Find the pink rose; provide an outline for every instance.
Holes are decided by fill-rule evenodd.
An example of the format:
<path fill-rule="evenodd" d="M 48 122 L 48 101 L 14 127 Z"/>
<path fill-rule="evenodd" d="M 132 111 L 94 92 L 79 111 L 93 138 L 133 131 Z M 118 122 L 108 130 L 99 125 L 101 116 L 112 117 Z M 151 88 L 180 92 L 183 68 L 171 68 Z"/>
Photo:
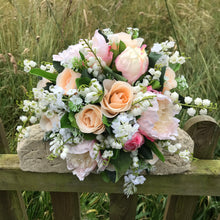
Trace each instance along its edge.
<path fill-rule="evenodd" d="M 177 139 L 174 137 L 178 136 L 178 132 L 177 131 L 179 120 L 173 116 L 177 113 L 176 112 L 172 102 L 170 98 L 162 94 L 156 94 L 157 96 L 157 100 L 150 103 L 154 106 L 148 107 L 146 111 L 142 113 L 141 117 L 137 121 L 140 127 L 139 128 L 140 133 L 149 138 L 162 140 L 166 140 L 168 139 L 173 140 Z"/>
<path fill-rule="evenodd" d="M 145 73 L 148 67 L 149 61 L 146 53 L 145 50 L 146 45 L 143 45 L 142 48 L 136 47 L 137 48 L 128 47 L 116 58 L 115 62 L 117 70 L 122 72 L 122 75 L 127 79 L 130 84 L 134 83 L 139 77 Z"/>
<path fill-rule="evenodd" d="M 138 132 L 136 132 L 132 137 L 132 138 L 125 143 L 124 148 L 127 151 L 134 151 L 142 145 L 143 145 L 144 141 L 144 137 Z"/>
<path fill-rule="evenodd" d="M 93 50 L 95 47 L 96 51 L 96 54 L 97 56 L 102 58 L 103 62 L 104 60 L 106 64 L 108 67 L 111 63 L 113 57 L 113 53 L 110 51 L 111 47 L 111 46 L 107 44 L 104 37 L 100 34 L 99 33 L 97 29 L 95 32 L 95 34 L 92 39 L 92 46 Z"/>

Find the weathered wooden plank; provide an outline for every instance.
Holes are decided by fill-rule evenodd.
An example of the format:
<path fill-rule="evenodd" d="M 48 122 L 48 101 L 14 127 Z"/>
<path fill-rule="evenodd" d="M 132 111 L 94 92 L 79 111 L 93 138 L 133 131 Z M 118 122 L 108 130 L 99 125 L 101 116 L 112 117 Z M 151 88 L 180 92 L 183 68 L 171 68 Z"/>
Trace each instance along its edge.
<path fill-rule="evenodd" d="M 214 119 L 209 116 L 196 116 L 187 121 L 184 127 L 185 131 L 189 134 L 194 141 L 195 146 L 194 147 L 194 157 L 201 159 L 209 159 L 213 158 L 219 135 L 220 135 L 220 129 L 218 125 Z M 168 200 L 164 216 L 164 220 L 177 220 L 181 218 L 183 220 L 192 220 L 193 216 L 199 197 L 193 196 L 181 196 L 184 194 L 179 194 L 179 196 L 173 195 L 168 197 Z M 197 169 L 200 167 L 198 165 Z"/>
<path fill-rule="evenodd" d="M 137 197 L 137 195 L 133 195 L 128 198 L 123 194 L 110 194 L 110 220 L 134 220 L 136 215 Z"/>
<path fill-rule="evenodd" d="M 14 220 L 19 219 L 28 220 L 27 213 L 26 215 L 25 205 L 20 191 L 16 191 L 13 189 L 9 191 L 0 191 L 0 219 L 9 220 L 16 219 Z M 8 153 L 6 154 L 10 153 L 10 152 L 7 141 L 5 131 L 2 122 L 0 118 L 0 152 L 1 154 Z"/>
<path fill-rule="evenodd" d="M 104 183 L 100 175 L 92 174 L 86 177 L 84 181 L 79 181 L 76 177 L 71 174 L 45 173 L 40 173 L 26 172 L 19 169 L 19 161 L 17 155 L 0 155 L 0 190 L 11 190 L 15 189 L 19 190 L 42 191 L 40 190 L 59 192 L 98 192 L 121 193 L 123 192 L 123 179 L 116 184 L 114 183 Z M 147 179 L 143 185 L 138 186 L 138 193 L 154 194 L 195 195 L 213 195 L 220 196 L 220 160 L 198 160 L 192 162 L 192 171 L 182 174 L 160 176 L 152 175 L 145 176 Z"/>
<path fill-rule="evenodd" d="M 54 214 L 54 219 L 57 220 L 65 219 L 66 220 L 80 220 L 80 204 L 79 195 L 78 193 L 70 192 L 52 192 L 50 193 Z"/>

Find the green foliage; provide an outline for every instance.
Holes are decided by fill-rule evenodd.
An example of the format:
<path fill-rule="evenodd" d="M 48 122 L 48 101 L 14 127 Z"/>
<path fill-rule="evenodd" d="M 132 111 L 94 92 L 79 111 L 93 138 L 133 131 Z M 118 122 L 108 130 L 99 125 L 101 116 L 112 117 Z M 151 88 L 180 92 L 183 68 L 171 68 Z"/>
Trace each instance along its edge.
<path fill-rule="evenodd" d="M 151 52 L 149 55 L 149 67 L 155 68 L 154 67 L 157 61 L 162 55 L 154 52 Z"/>
<path fill-rule="evenodd" d="M 50 73 L 40 69 L 36 68 L 35 69 L 31 69 L 30 73 L 37 76 L 43 77 L 53 82 L 56 82 L 57 74 L 53 73 Z"/>
<path fill-rule="evenodd" d="M 91 80 L 90 78 L 86 77 L 80 77 L 82 78 L 77 78 L 75 82 L 76 82 L 76 85 L 78 89 L 81 87 L 88 86 Z"/>
<path fill-rule="evenodd" d="M 119 54 L 121 54 L 126 48 L 126 46 L 124 42 L 120 40 L 119 45 Z"/>
<path fill-rule="evenodd" d="M 111 163 L 112 164 L 113 164 L 115 168 L 116 172 L 116 176 L 115 181 L 116 183 L 120 178 L 128 169 L 129 168 L 132 161 L 131 156 L 130 158 L 130 153 L 127 153 L 123 151 L 120 151 L 117 158 L 113 160 L 112 158 Z"/>
<path fill-rule="evenodd" d="M 149 146 L 146 144 L 145 145 L 146 141 L 144 144 L 144 145 L 141 146 L 138 151 L 140 156 L 144 158 L 145 159 L 150 160 L 148 159 L 153 159 L 153 155 L 151 150 Z"/>
<path fill-rule="evenodd" d="M 159 159 L 163 162 L 165 161 L 165 159 L 163 155 L 158 149 L 155 143 L 145 138 L 145 144 L 151 149 L 154 154 L 156 154 Z"/>
<path fill-rule="evenodd" d="M 60 73 L 64 70 L 64 67 L 59 64 L 61 63 L 57 61 L 53 61 L 53 65 L 57 72 Z"/>

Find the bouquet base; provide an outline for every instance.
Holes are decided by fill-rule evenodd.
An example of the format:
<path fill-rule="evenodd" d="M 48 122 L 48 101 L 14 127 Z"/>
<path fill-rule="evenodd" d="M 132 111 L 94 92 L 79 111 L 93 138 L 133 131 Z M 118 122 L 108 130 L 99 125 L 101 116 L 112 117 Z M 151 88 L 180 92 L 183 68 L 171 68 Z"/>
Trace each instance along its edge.
<path fill-rule="evenodd" d="M 19 157 L 20 163 L 20 168 L 24 171 L 39 172 L 43 172 L 47 173 L 51 172 L 60 173 L 72 173 L 67 169 L 66 160 L 61 159 L 60 157 L 50 160 L 47 158 L 51 153 L 49 150 L 50 147 L 48 142 L 43 142 L 44 135 L 44 131 L 41 130 L 39 124 L 30 127 L 30 134 L 28 138 L 24 138 L 18 143 L 17 152 Z M 172 154 L 165 150 L 161 149 L 163 153 L 165 158 L 165 163 L 159 160 L 154 164 L 152 169 L 150 173 L 154 175 L 163 175 L 183 173 L 184 172 L 190 170 L 191 166 L 190 167 L 191 161 L 185 161 L 181 158 L 180 158 L 178 154 Z M 182 129 L 178 128 L 178 133 L 179 135 L 175 141 L 170 141 L 173 143 L 180 143 L 182 146 L 181 150 L 187 150 L 191 153 L 193 153 L 193 149 L 194 145 L 193 141 L 189 135 Z"/>

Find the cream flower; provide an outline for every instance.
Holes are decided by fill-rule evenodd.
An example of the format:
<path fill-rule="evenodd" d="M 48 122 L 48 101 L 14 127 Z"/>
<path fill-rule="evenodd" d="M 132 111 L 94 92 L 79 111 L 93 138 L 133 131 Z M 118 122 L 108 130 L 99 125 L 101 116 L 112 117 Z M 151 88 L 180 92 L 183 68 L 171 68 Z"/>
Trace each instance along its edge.
<path fill-rule="evenodd" d="M 41 129 L 45 131 L 45 132 L 53 130 L 54 128 L 58 128 L 60 124 L 60 119 L 58 115 L 56 114 L 52 115 L 54 116 L 49 118 L 49 116 L 48 118 L 46 114 L 42 114 L 41 117 L 40 121 L 40 125 Z"/>
<path fill-rule="evenodd" d="M 132 103 L 133 97 L 133 90 L 130 84 L 126 83 L 127 82 L 108 80 L 110 79 L 104 79 L 103 84 L 105 92 L 104 96 L 101 102 L 101 110 L 103 114 L 107 117 L 112 118 L 118 114 L 118 113 L 126 111 L 130 109 Z"/>
<path fill-rule="evenodd" d="M 149 61 L 146 53 L 145 50 L 146 45 L 145 44 L 142 48 L 136 47 L 137 48 L 128 47 L 116 58 L 115 62 L 117 70 L 122 72 L 122 75 L 127 79 L 130 84 L 134 83 L 139 77 L 145 73 L 148 67 Z"/>
<path fill-rule="evenodd" d="M 93 157 L 92 152 L 93 154 L 93 147 L 95 143 L 94 141 L 85 141 L 77 145 L 68 147 L 68 152 L 66 158 L 67 164 L 67 168 L 70 170 L 72 170 L 72 173 L 78 177 L 80 181 L 83 181 L 85 177 L 89 175 L 96 167 L 97 166 L 97 162 Z"/>
<path fill-rule="evenodd" d="M 79 113 L 75 114 L 76 121 L 79 128 L 81 132 L 88 133 L 100 134 L 104 132 L 105 128 L 105 127 L 102 121 L 102 113 L 100 107 L 95 105 L 90 104 L 85 106 L 84 106 L 82 110 Z"/>
<path fill-rule="evenodd" d="M 112 49 L 116 50 L 118 47 L 119 42 L 122 41 L 124 42 L 127 47 L 128 47 L 128 46 L 133 48 L 137 47 L 141 47 L 142 44 L 144 40 L 145 39 L 141 38 L 131 39 L 131 35 L 124 32 L 120 32 L 120 33 L 113 34 L 108 36 L 108 38 L 110 42 L 112 45 Z"/>

